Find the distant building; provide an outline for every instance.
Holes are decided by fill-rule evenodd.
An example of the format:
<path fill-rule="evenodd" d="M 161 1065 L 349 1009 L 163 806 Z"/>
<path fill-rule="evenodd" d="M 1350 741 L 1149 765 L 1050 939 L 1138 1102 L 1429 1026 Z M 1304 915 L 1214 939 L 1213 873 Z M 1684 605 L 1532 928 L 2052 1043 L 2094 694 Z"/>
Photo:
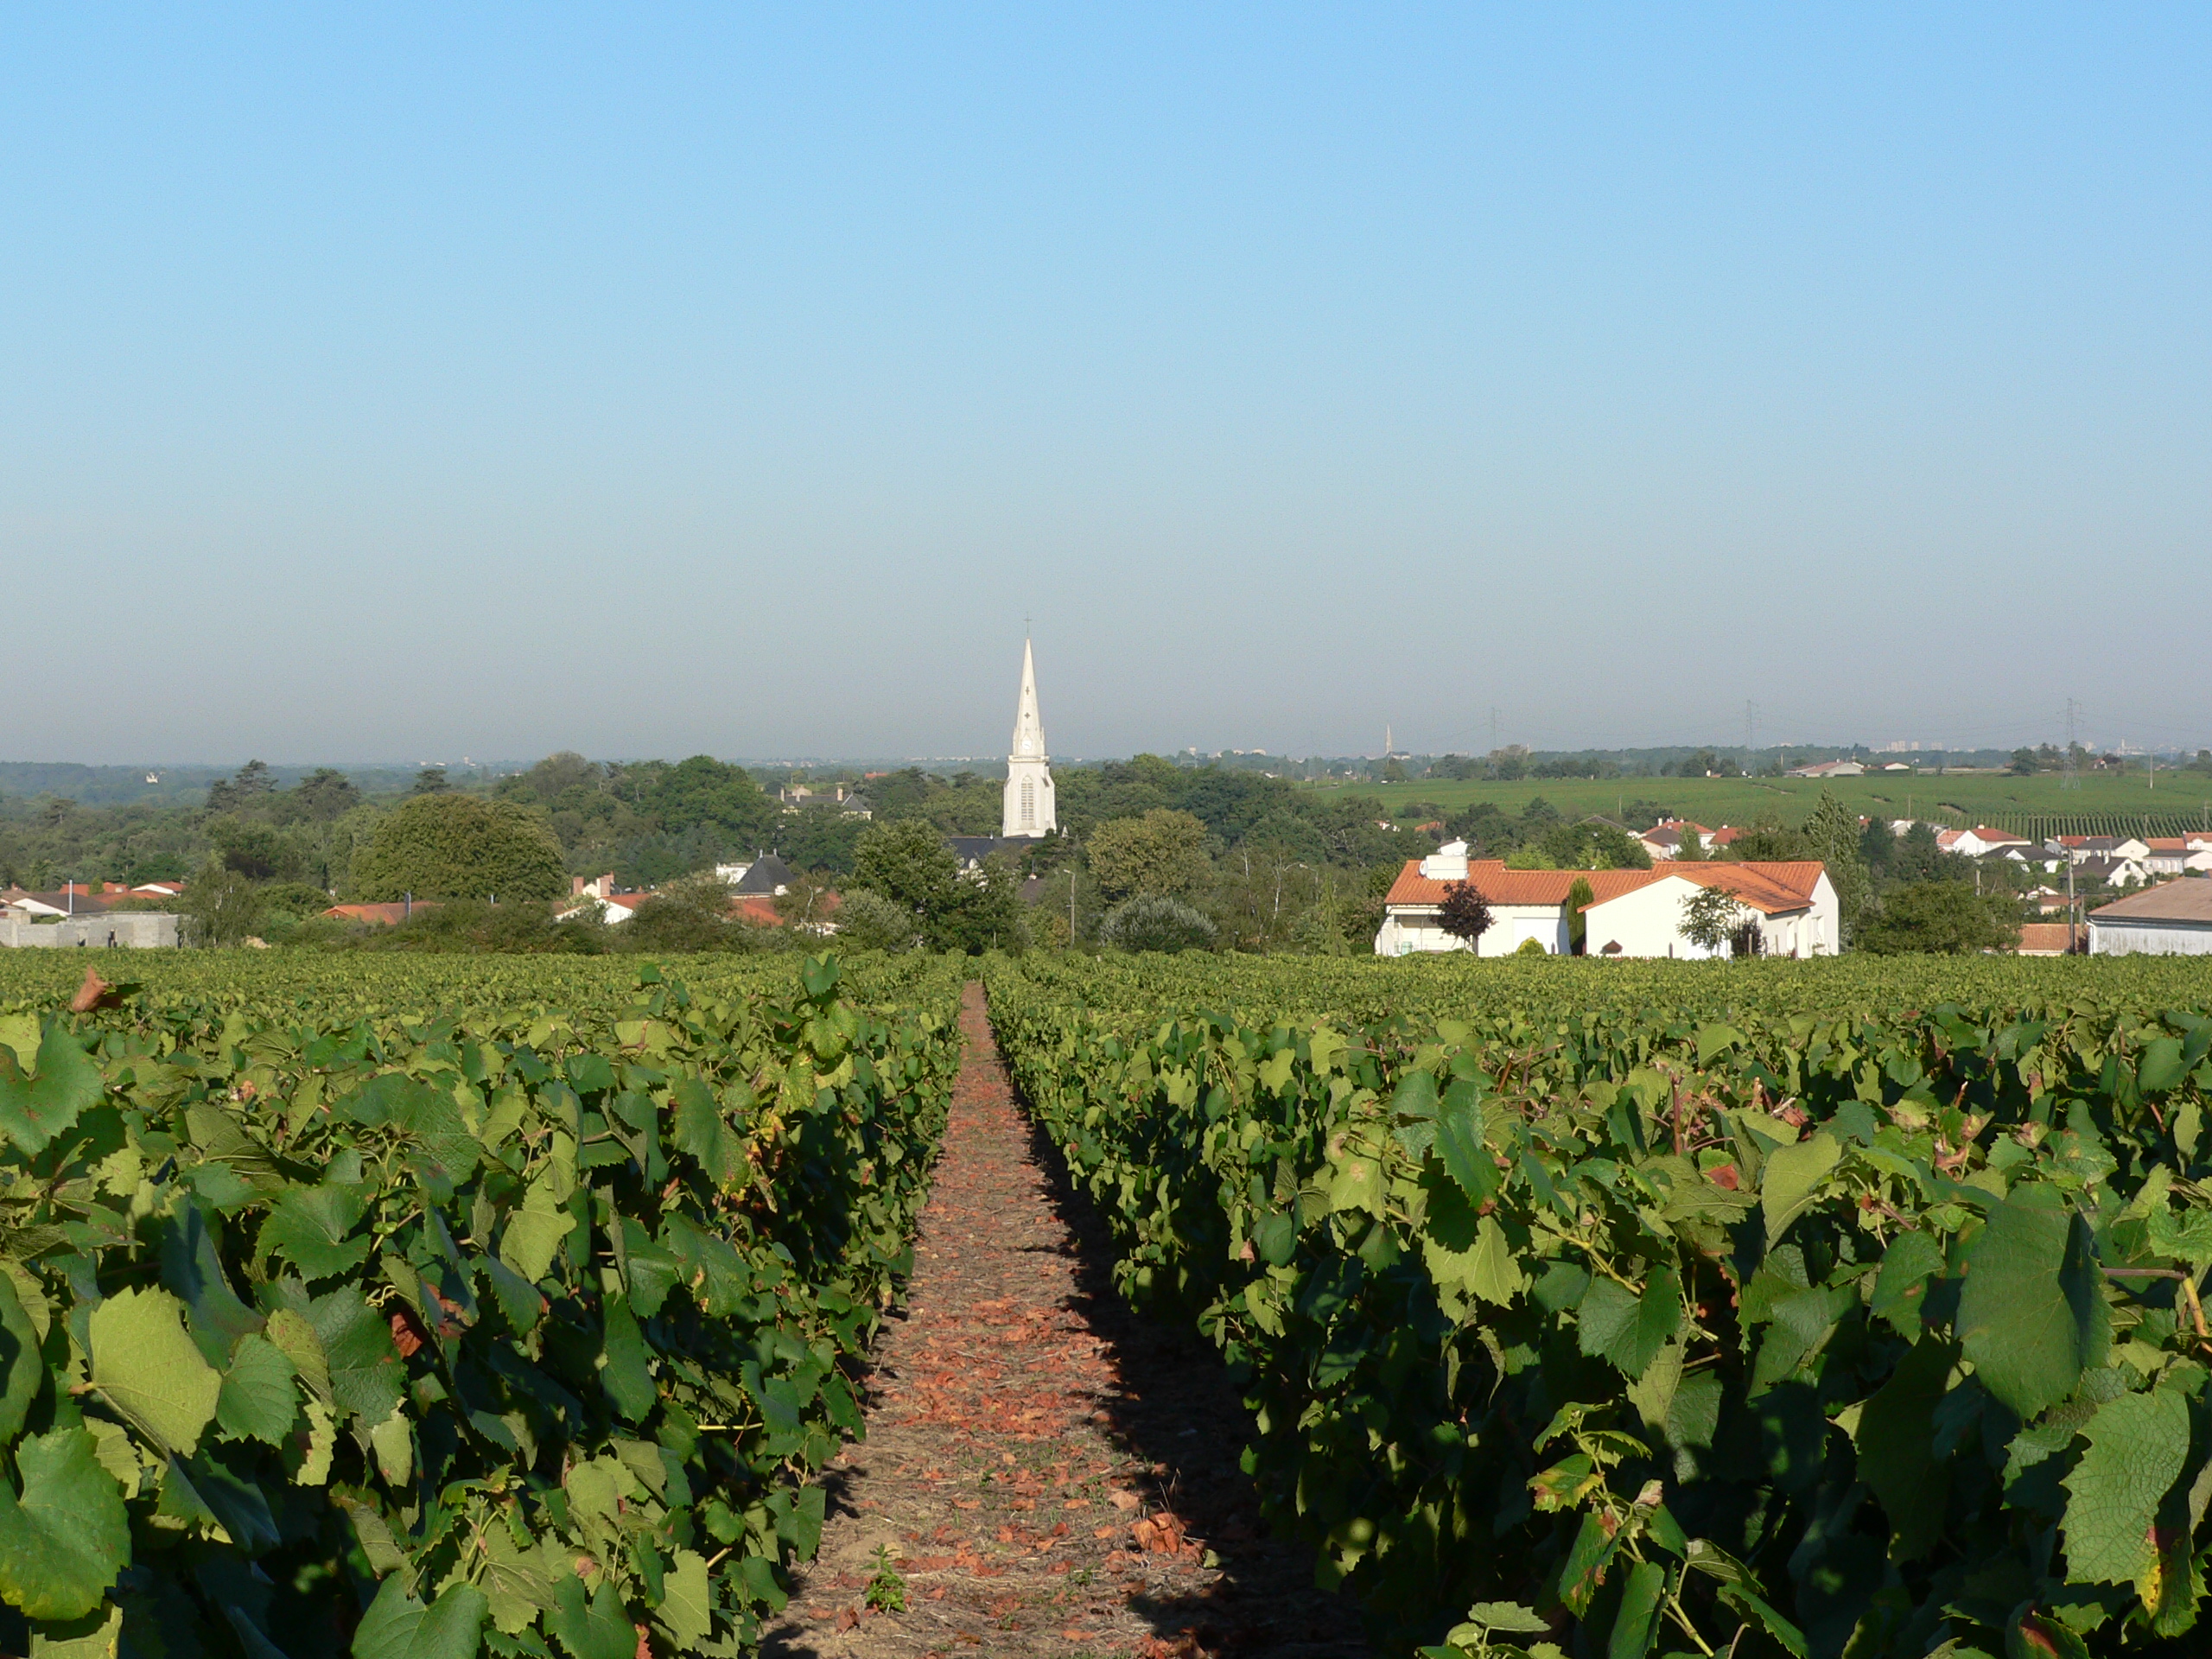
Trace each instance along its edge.
<path fill-rule="evenodd" d="M 2108 904 L 2089 913 L 2086 922 L 2090 955 L 2152 954 L 2212 954 L 2212 880 L 2184 878 L 2171 880 Z"/>
<path fill-rule="evenodd" d="M 1968 830 L 1939 830 L 1936 839 L 1939 849 L 1970 857 L 1979 857 L 1989 852 L 2013 847 L 2026 849 L 2032 845 L 2028 838 L 1986 826 L 1978 826 Z"/>
<path fill-rule="evenodd" d="M 1728 944 L 1713 952 L 1689 942 L 1681 932 L 1683 902 L 1700 888 L 1719 887 L 1736 899 L 1739 922 L 1757 929 L 1761 953 L 1796 957 L 1835 954 L 1840 947 L 1840 908 L 1834 887 L 1819 861 L 1675 862 L 1649 870 L 1510 870 L 1497 860 L 1469 860 L 1465 842 L 1452 842 L 1424 859 L 1408 861 L 1385 899 L 1385 919 L 1376 938 L 1376 954 L 1393 956 L 1468 950 L 1440 925 L 1440 910 L 1452 883 L 1470 881 L 1490 906 L 1493 925 L 1476 943 L 1475 953 L 1485 957 L 1513 954 L 1531 939 L 1550 955 L 1571 950 L 1570 896 L 1578 880 L 1587 885 L 1592 897 L 1583 911 L 1586 955 L 1623 957 L 1697 957 L 1732 953 Z"/>
<path fill-rule="evenodd" d="M 180 944 L 179 917 L 175 913 L 155 912 L 80 912 L 76 915 L 37 918 L 11 906 L 0 909 L 0 948 L 175 948 Z"/>
<path fill-rule="evenodd" d="M 1814 763 L 1789 769 L 1786 775 L 1792 777 L 1820 779 L 1863 776 L 1867 769 L 1864 764 L 1853 760 L 1839 760 L 1831 761 Z"/>
<path fill-rule="evenodd" d="M 375 926 L 393 925 L 408 919 L 416 912 L 427 912 L 439 908 L 438 900 L 404 900 L 389 902 L 337 904 L 321 912 L 324 917 Z"/>
<path fill-rule="evenodd" d="M 1036 690 L 1033 652 L 1029 641 L 1025 639 L 1022 671 L 1002 804 L 1001 838 L 1034 839 L 1058 833 L 1055 798 Z"/>
<path fill-rule="evenodd" d="M 2083 930 L 2066 922 L 2035 922 L 2022 924 L 2017 954 L 2025 957 L 2055 957 L 2082 953 L 2087 947 Z"/>

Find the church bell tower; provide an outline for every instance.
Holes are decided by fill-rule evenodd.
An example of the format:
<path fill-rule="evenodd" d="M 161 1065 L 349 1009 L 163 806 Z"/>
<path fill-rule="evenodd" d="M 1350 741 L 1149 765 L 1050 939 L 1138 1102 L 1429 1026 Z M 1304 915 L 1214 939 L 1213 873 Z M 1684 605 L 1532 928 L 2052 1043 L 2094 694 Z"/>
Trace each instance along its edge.
<path fill-rule="evenodd" d="M 1053 782 L 1050 774 L 1034 679 L 1033 658 L 1029 641 L 1025 638 L 1023 665 L 1003 799 L 1001 836 L 1007 838 L 1037 838 L 1057 832 Z"/>

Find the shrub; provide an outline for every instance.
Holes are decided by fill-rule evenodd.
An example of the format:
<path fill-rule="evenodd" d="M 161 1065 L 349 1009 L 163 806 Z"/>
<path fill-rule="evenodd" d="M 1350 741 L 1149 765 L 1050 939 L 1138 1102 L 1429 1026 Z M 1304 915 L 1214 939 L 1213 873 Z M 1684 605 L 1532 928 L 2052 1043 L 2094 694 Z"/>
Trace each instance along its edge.
<path fill-rule="evenodd" d="M 1127 900 L 1107 913 L 1100 925 L 1100 940 L 1109 947 L 1133 952 L 1153 951 L 1173 954 L 1187 949 L 1210 949 L 1217 932 L 1213 923 L 1201 912 L 1178 899 L 1162 895 L 1145 894 Z"/>
<path fill-rule="evenodd" d="M 856 888 L 844 893 L 836 918 L 839 941 L 852 949 L 901 951 L 914 949 L 921 943 L 921 921 L 914 912 L 870 889 Z"/>

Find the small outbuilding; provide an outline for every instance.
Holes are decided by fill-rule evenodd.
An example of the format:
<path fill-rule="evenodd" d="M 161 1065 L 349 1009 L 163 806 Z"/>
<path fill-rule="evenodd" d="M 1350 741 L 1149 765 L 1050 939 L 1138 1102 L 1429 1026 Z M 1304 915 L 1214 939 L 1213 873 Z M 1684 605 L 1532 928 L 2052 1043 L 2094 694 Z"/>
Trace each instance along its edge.
<path fill-rule="evenodd" d="M 2156 954 L 2212 954 L 2212 879 L 2186 877 L 2168 881 L 2107 905 L 2088 915 L 2088 952 L 2093 955 Z"/>

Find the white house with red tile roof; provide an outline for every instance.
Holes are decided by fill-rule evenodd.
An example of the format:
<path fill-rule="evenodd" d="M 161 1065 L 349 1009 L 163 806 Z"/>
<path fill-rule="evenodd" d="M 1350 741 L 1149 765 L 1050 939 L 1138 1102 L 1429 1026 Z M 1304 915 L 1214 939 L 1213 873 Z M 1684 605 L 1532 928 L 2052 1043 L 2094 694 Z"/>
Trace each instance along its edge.
<path fill-rule="evenodd" d="M 1737 897 L 1742 919 L 1758 924 L 1764 953 L 1788 956 L 1833 955 L 1838 950 L 1840 917 L 1836 894 L 1821 863 L 1804 862 L 1676 863 L 1649 870 L 1510 870 L 1498 860 L 1469 860 L 1465 842 L 1453 842 L 1422 860 L 1408 861 L 1385 899 L 1385 919 L 1376 938 L 1376 953 L 1384 957 L 1468 950 L 1439 925 L 1439 911 L 1452 883 L 1469 880 L 1489 903 L 1493 924 L 1476 943 L 1475 953 L 1486 957 L 1512 954 L 1532 938 L 1551 955 L 1570 950 L 1569 897 L 1577 880 L 1587 885 L 1592 898 L 1584 911 L 1588 954 L 1622 957 L 1705 956 L 1681 935 L 1681 903 L 1700 887 L 1721 887 Z"/>
<path fill-rule="evenodd" d="M 1715 842 L 1716 832 L 1694 822 L 1678 819 L 1663 819 L 1637 838 L 1648 855 L 1656 861 L 1675 859 L 1687 839 L 1694 836 L 1700 851 L 1709 851 Z"/>
<path fill-rule="evenodd" d="M 1965 830 L 1939 830 L 1936 837 L 1939 849 L 1971 857 L 1980 857 L 1987 853 L 2014 846 L 2024 848 L 2031 844 L 2026 837 L 1984 825 Z"/>

